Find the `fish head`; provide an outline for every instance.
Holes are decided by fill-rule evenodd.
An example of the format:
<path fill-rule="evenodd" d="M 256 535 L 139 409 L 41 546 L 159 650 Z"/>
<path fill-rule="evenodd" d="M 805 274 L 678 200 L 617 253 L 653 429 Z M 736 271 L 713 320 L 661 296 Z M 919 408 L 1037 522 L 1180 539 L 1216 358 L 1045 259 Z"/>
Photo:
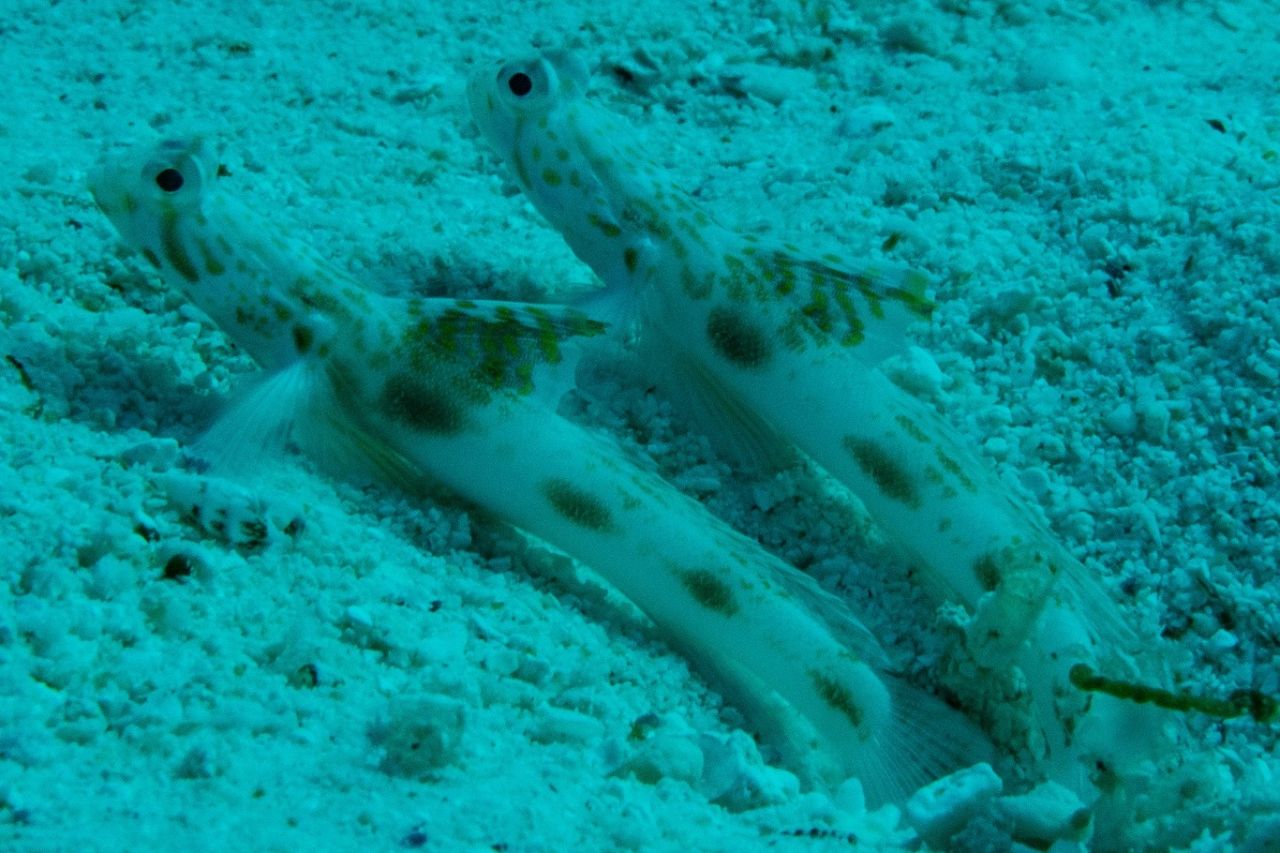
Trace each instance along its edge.
<path fill-rule="evenodd" d="M 140 251 L 153 265 L 162 270 L 172 269 L 185 277 L 190 275 L 191 260 L 172 239 L 183 223 L 201 215 L 205 202 L 206 190 L 217 174 L 217 160 L 210 146 L 201 136 L 141 145 L 109 158 L 89 175 L 88 187 L 98 208 L 106 215 L 126 242 Z"/>
<path fill-rule="evenodd" d="M 525 149 L 529 144 L 529 137 L 536 139 L 546 132 L 549 114 L 567 102 L 581 97 L 587 91 L 590 73 L 581 57 L 565 51 L 554 51 L 504 60 L 487 65 L 471 77 L 467 91 L 473 119 L 489 143 L 500 152 Z"/>

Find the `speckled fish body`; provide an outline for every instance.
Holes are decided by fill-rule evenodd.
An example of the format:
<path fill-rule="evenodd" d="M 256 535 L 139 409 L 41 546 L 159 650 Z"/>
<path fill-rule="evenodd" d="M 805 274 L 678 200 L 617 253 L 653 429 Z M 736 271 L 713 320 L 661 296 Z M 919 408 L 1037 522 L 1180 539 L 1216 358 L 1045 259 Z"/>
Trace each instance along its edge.
<path fill-rule="evenodd" d="M 1030 508 L 1002 484 L 935 411 L 892 382 L 877 365 L 903 344 L 904 327 L 930 312 L 922 275 L 838 257 L 807 255 L 796 247 L 740 235 L 717 224 L 634 143 L 634 131 L 586 98 L 587 69 L 570 54 L 552 53 L 487 66 L 472 78 L 468 93 L 475 121 L 533 203 L 600 278 L 639 326 L 643 356 L 670 395 L 714 416 L 702 419 L 733 448 L 789 441 L 847 485 L 946 598 L 966 603 L 973 615 L 967 642 L 976 661 L 991 668 L 1022 664 L 1048 706 L 1066 683 L 1066 668 L 1057 652 L 1069 646 L 1074 659 L 1091 660 L 1108 641 L 1129 636 L 1099 586 L 1082 565 L 1058 544 Z M 1037 631 L 1047 607 L 1057 612 L 1051 641 Z"/>
<path fill-rule="evenodd" d="M 217 167 L 207 146 L 198 140 L 170 142 L 123 158 L 90 179 L 96 201 L 126 239 L 270 373 L 303 376 L 279 383 L 280 388 L 302 387 L 286 416 L 293 439 L 317 456 L 359 457 L 367 468 L 400 485 L 429 479 L 545 540 L 592 567 L 639 606 L 675 645 L 719 681 L 804 778 L 814 783 L 833 783 L 857 773 L 881 796 L 891 796 L 955 758 L 956 746 L 921 748 L 949 718 L 922 697 L 877 673 L 872 662 L 880 652 L 860 624 L 794 570 L 729 528 L 656 476 L 636 467 L 613 445 L 554 413 L 534 391 L 574 338 L 596 335 L 603 327 L 572 310 L 548 306 L 439 299 L 395 300 L 375 294 L 295 240 L 283 238 L 210 183 Z"/>

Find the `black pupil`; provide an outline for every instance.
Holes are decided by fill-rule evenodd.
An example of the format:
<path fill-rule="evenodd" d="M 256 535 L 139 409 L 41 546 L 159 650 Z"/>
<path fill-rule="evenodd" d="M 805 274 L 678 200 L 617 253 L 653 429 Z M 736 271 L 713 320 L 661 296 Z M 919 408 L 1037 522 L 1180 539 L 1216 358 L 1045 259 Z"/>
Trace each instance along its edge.
<path fill-rule="evenodd" d="M 526 74 L 522 72 L 517 72 L 510 77 L 508 81 L 508 86 L 511 92 L 518 97 L 522 97 L 526 95 L 532 90 L 533 86 L 531 78 Z"/>
<path fill-rule="evenodd" d="M 166 192 L 172 193 L 178 191 L 183 185 L 184 179 L 181 173 L 177 169 L 171 168 L 167 168 L 157 174 L 155 180 L 157 186 Z"/>

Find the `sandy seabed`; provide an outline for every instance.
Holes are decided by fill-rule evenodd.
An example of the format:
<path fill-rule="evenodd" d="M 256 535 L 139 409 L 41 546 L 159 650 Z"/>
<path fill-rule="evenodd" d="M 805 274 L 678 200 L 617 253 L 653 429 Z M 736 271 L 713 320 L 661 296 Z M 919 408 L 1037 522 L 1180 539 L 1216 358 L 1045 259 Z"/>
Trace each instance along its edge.
<path fill-rule="evenodd" d="M 930 397 L 1010 481 L 1033 496 L 1064 543 L 1100 573 L 1138 631 L 1176 645 L 1178 686 L 1219 696 L 1241 687 L 1280 695 L 1276 581 L 1280 341 L 1280 46 L 1273 3 L 973 2 L 260 3 L 6 2 L 0 27 L 0 671 L 0 847 L 25 850 L 246 849 L 740 850 L 761 847 L 897 849 L 915 838 L 893 808 L 860 814 L 838 798 L 798 791 L 786 773 L 763 764 L 737 716 L 627 605 L 559 556 L 461 510 L 332 480 L 299 461 L 282 465 L 269 488 L 189 474 L 180 457 L 253 365 L 119 243 L 83 188 L 85 175 L 110 147 L 200 131 L 219 142 L 227 180 L 280 228 L 382 289 L 530 299 L 589 286 L 590 274 L 525 202 L 470 124 L 461 87 L 475 66 L 534 48 L 573 48 L 597 73 L 593 97 L 630 118 L 656 159 L 729 225 L 912 264 L 933 274 L 940 308 L 916 341 L 940 368 Z M 931 606 L 903 581 L 846 496 L 818 491 L 800 472 L 765 478 L 735 474 L 650 395 L 604 364 L 567 405 L 575 416 L 647 454 L 677 484 L 857 605 L 897 662 L 921 677 L 940 643 Z M 1133 827 L 1132 846 L 1268 851 L 1280 844 L 1274 727 L 1189 718 L 1189 758 L 1212 770 Z M 750 798 L 714 797 L 679 759 L 691 750 L 754 760 Z M 666 758 L 638 756 L 637 728 L 664 732 Z"/>

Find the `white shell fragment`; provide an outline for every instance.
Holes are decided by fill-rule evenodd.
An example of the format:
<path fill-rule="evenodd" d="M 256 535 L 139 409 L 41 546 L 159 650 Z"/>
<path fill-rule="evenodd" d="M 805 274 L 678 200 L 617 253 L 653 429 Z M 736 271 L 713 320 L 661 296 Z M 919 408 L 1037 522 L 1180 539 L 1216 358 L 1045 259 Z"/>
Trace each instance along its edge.
<path fill-rule="evenodd" d="M 999 798 L 993 805 L 993 812 L 1001 821 L 1005 822 L 1014 838 L 1025 843 L 1046 847 L 1058 840 L 1084 840 L 1091 827 L 1091 814 L 1075 794 L 1060 784 L 1051 781 L 1043 784 L 1026 794 Z"/>
<path fill-rule="evenodd" d="M 932 845 L 939 845 L 963 828 L 973 817 L 986 810 L 990 802 L 1002 790 L 1003 782 L 988 763 L 980 763 L 954 773 L 919 789 L 906 803 L 906 818 L 926 842 Z"/>

